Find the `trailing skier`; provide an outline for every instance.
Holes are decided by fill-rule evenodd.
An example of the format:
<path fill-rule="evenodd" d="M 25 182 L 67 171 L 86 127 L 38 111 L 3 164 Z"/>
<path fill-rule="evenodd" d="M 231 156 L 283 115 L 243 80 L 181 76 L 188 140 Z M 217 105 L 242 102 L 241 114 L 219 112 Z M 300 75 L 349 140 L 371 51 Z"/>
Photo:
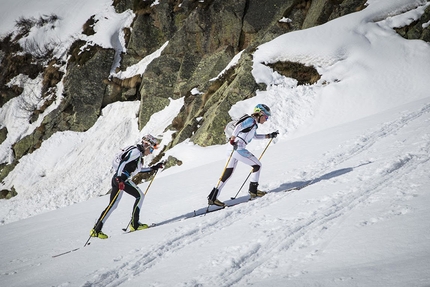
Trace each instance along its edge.
<path fill-rule="evenodd" d="M 267 134 L 257 134 L 256 131 L 258 127 L 258 124 L 264 124 L 271 115 L 270 108 L 263 104 L 258 104 L 254 109 L 253 115 L 244 118 L 241 122 L 240 120 L 235 127 L 229 140 L 228 152 L 229 156 L 226 166 L 218 184 L 218 186 L 214 187 L 208 197 L 208 204 L 210 205 L 225 206 L 225 204 L 218 199 L 218 197 L 226 183 L 233 173 L 238 161 L 240 161 L 252 167 L 251 181 L 249 188 L 249 193 L 252 198 L 264 196 L 267 193 L 257 189 L 262 165 L 260 161 L 250 152 L 245 148 L 254 138 L 257 139 L 276 138 L 278 134 L 278 131 Z"/>
<path fill-rule="evenodd" d="M 138 173 L 144 173 L 159 170 L 157 169 L 163 168 L 163 163 L 159 163 L 150 167 L 144 167 L 143 157 L 151 154 L 158 145 L 158 140 L 151 135 L 147 135 L 142 138 L 142 143 L 126 149 L 121 157 L 111 183 L 112 185 L 112 191 L 110 195 L 110 203 L 101 214 L 96 224 L 90 233 L 91 237 L 97 237 L 103 239 L 109 238 L 106 234 L 102 232 L 102 228 L 105 222 L 111 214 L 116 208 L 122 196 L 121 190 L 136 198 L 133 208 L 132 215 L 129 227 L 130 231 L 134 231 L 148 228 L 148 225 L 140 223 L 139 220 L 140 210 L 144 200 L 145 195 L 135 183 L 131 180 L 132 176 Z"/>

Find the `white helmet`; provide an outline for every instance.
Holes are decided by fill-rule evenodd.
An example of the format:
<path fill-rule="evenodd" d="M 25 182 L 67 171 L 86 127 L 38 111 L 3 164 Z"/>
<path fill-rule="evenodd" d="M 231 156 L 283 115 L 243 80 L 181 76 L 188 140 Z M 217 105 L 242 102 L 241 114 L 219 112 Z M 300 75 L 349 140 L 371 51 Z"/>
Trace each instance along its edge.
<path fill-rule="evenodd" d="M 151 146 L 152 148 L 156 149 L 158 147 L 159 141 L 158 139 L 157 139 L 153 136 L 149 134 L 148 134 L 142 137 L 142 144 L 147 144 Z"/>

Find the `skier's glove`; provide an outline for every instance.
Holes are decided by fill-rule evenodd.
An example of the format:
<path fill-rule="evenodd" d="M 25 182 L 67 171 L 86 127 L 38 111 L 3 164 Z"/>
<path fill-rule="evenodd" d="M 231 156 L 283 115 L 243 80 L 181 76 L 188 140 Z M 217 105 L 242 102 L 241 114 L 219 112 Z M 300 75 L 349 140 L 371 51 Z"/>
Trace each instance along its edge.
<path fill-rule="evenodd" d="M 229 143 L 234 147 L 232 148 L 236 150 L 237 148 L 237 144 L 233 138 L 231 138 L 229 142 Z"/>
<path fill-rule="evenodd" d="M 267 138 L 276 138 L 278 136 L 279 132 L 278 131 L 274 131 L 276 132 L 273 132 L 269 134 L 267 134 Z"/>
<path fill-rule="evenodd" d="M 125 188 L 125 184 L 122 178 L 120 177 L 116 177 L 116 181 L 118 184 L 119 190 L 124 190 Z"/>
<path fill-rule="evenodd" d="M 159 162 L 161 163 L 157 163 L 156 165 L 152 166 L 151 167 L 152 170 L 157 171 L 159 169 L 164 167 L 163 162 Z"/>

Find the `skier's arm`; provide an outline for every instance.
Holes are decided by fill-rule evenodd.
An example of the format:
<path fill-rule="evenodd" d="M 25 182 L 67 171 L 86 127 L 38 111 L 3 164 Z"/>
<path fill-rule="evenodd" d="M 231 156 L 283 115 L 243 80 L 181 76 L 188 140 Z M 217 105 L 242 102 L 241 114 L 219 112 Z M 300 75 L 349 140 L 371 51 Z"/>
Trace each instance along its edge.
<path fill-rule="evenodd" d="M 151 172 L 152 171 L 151 167 L 145 167 L 143 168 L 138 172 L 143 173 Z"/>
<path fill-rule="evenodd" d="M 255 133 L 254 136 L 255 139 L 266 139 L 266 137 L 267 139 L 266 134 L 259 134 Z"/>
<path fill-rule="evenodd" d="M 145 173 L 157 170 L 164 167 L 164 162 L 160 162 L 152 166 L 143 168 L 140 171 L 140 173 Z"/>

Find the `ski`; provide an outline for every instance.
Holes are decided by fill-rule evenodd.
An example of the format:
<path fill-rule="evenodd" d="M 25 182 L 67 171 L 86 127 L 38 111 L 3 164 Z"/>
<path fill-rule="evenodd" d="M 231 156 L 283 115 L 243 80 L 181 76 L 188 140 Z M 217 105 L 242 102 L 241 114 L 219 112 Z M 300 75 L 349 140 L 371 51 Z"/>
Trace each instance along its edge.
<path fill-rule="evenodd" d="M 289 188 L 290 189 L 285 189 L 284 192 L 287 192 L 295 190 L 300 190 L 312 184 L 313 182 L 314 181 L 310 181 L 310 182 L 301 186 Z"/>
<path fill-rule="evenodd" d="M 53 255 L 52 258 L 54 258 L 67 254 L 71 253 L 80 249 L 79 247 L 59 254 Z"/>
<path fill-rule="evenodd" d="M 282 191 L 287 192 L 297 190 L 299 190 L 304 187 L 292 187 L 294 188 L 289 188 Z"/>
<path fill-rule="evenodd" d="M 218 211 L 223 209 L 227 207 L 227 206 L 222 207 L 218 206 L 212 209 L 210 209 L 210 205 L 208 208 L 204 209 L 194 210 L 194 211 L 192 216 L 186 217 L 186 219 L 201 216 L 210 213 Z"/>
<path fill-rule="evenodd" d="M 77 248 L 73 249 L 57 254 L 52 256 L 52 258 L 56 258 L 76 251 L 82 248 L 80 247 Z M 142 230 L 144 230 L 157 226 L 157 224 L 155 223 L 153 223 L 147 226 L 149 227 L 145 229 Z M 92 238 L 90 237 L 84 246 L 85 247 L 91 244 L 89 241 Z M 124 234 L 130 233 L 135 231 L 128 231 Z M 127 230 L 121 229 L 124 231 L 126 231 Z"/>
<path fill-rule="evenodd" d="M 68 251 L 58 254 L 52 256 L 52 258 L 54 258 L 67 254 L 71 253 L 80 249 L 80 247 L 77 247 L 79 248 L 72 249 Z M 86 246 L 91 244 L 91 241 L 90 243 L 91 235 L 86 242 L 83 247 L 87 247 Z"/>
<path fill-rule="evenodd" d="M 253 199 L 249 199 L 245 201 L 240 201 L 228 204 L 227 203 L 224 207 L 216 206 L 214 207 L 216 208 L 210 208 L 212 205 L 207 208 L 203 208 L 196 210 L 194 210 L 192 215 L 184 218 L 187 219 L 202 216 L 206 215 L 206 214 L 222 210 L 226 208 L 232 207 L 239 204 L 247 202 L 252 200 Z"/>
<path fill-rule="evenodd" d="M 155 227 L 158 225 L 155 223 L 153 223 L 147 226 L 149 227 L 144 229 L 132 231 L 126 231 L 128 230 L 124 228 L 122 229 L 125 233 L 125 234 L 134 232 L 139 231 L 145 230 L 151 228 Z"/>

